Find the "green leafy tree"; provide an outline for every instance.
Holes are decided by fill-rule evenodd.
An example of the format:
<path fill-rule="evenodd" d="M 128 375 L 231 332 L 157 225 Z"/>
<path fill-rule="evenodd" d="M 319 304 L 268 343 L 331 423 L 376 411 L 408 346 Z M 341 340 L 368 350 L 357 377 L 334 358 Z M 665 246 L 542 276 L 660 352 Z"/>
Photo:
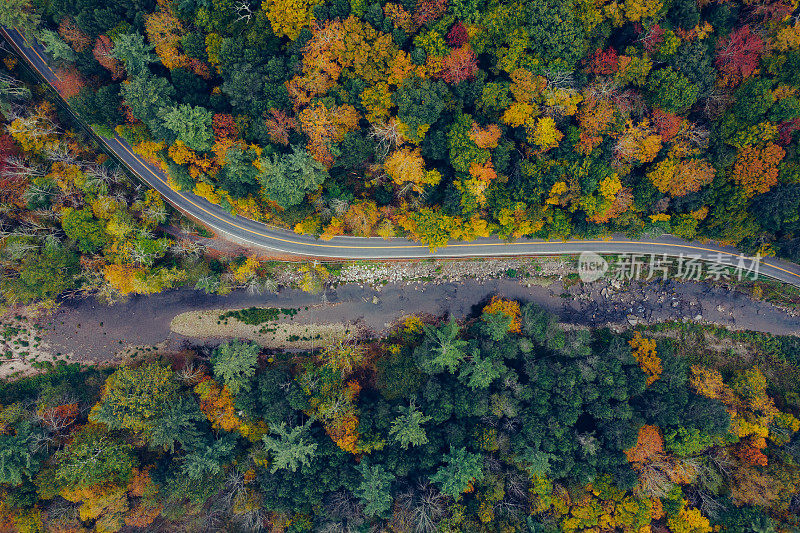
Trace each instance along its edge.
<path fill-rule="evenodd" d="M 288 373 L 274 368 L 268 368 L 258 374 L 258 383 L 257 387 L 259 408 L 258 415 L 270 424 L 276 424 L 284 420 L 291 413 L 291 408 L 289 405 L 287 389 L 289 389 L 292 381 Z"/>
<path fill-rule="evenodd" d="M 37 301 L 52 300 L 57 296 L 67 290 L 76 286 L 77 282 L 76 274 L 79 270 L 79 256 L 73 251 L 68 248 L 49 244 L 26 255 L 19 265 L 17 275 L 6 275 L 0 276 L 0 289 L 8 301 L 26 304 Z"/>
<path fill-rule="evenodd" d="M 109 238 L 100 222 L 94 217 L 90 208 L 86 208 L 78 210 L 70 208 L 66 208 L 62 213 L 62 227 L 69 238 L 76 241 L 81 252 L 89 254 L 94 253 L 103 248 L 108 243 Z"/>
<path fill-rule="evenodd" d="M 222 465 L 226 463 L 235 448 L 236 444 L 235 440 L 227 436 L 217 439 L 212 443 L 203 445 L 191 453 L 187 454 L 183 459 L 181 466 L 182 471 L 192 479 L 198 481 L 219 474 L 222 469 Z"/>
<path fill-rule="evenodd" d="M 167 405 L 175 400 L 179 387 L 171 370 L 157 363 L 150 363 L 138 367 L 122 366 L 107 379 L 101 398 L 90 414 L 90 420 L 102 423 L 112 429 L 128 429 L 134 432 L 143 434 L 149 438 L 150 431 L 161 419 Z"/>
<path fill-rule="evenodd" d="M 423 326 L 428 342 L 424 347 L 428 348 L 429 352 L 432 356 L 423 362 L 423 369 L 428 371 L 439 372 L 446 370 L 454 374 L 459 365 L 464 359 L 465 355 L 463 351 L 468 342 L 458 338 L 459 332 L 459 328 L 455 320 L 451 318 L 449 322 L 439 328 L 434 328 L 428 325 Z"/>
<path fill-rule="evenodd" d="M 540 0 L 526 3 L 527 11 L 527 23 L 526 27 L 533 53 L 542 59 L 547 65 L 571 69 L 575 63 L 586 55 L 588 44 L 583 26 L 576 16 L 578 9 L 573 1 L 549 0 Z"/>
<path fill-rule="evenodd" d="M 467 365 L 463 366 L 459 377 L 462 381 L 466 381 L 467 386 L 472 389 L 487 389 L 493 381 L 501 377 L 506 369 L 504 364 L 495 361 L 490 357 L 482 358 L 476 350 Z"/>
<path fill-rule="evenodd" d="M 36 12 L 30 0 L 4 0 L 0 5 L 0 25 L 10 28 L 17 28 L 25 33 L 29 37 L 33 35 L 37 28 L 40 22 L 40 16 Z"/>
<path fill-rule="evenodd" d="M 65 448 L 57 452 L 53 457 L 55 468 L 55 479 L 63 486 L 73 488 L 84 488 L 102 484 L 121 485 L 127 483 L 137 462 L 132 453 L 133 447 L 114 438 L 100 426 L 90 425 L 79 430 Z"/>
<path fill-rule="evenodd" d="M 185 449 L 192 449 L 196 448 L 202 436 L 197 424 L 206 419 L 194 400 L 183 395 L 179 395 L 173 399 L 168 401 L 160 415 L 153 423 L 148 433 L 148 438 L 150 446 L 156 449 L 162 449 L 171 453 L 175 453 L 175 445 L 178 444 Z"/>
<path fill-rule="evenodd" d="M 483 330 L 493 341 L 499 341 L 505 338 L 513 321 L 513 316 L 503 313 L 496 312 L 494 313 L 483 313 L 481 317 Z"/>
<path fill-rule="evenodd" d="M 692 106 L 697 100 L 699 93 L 698 87 L 690 82 L 684 75 L 675 71 L 671 67 L 651 71 L 648 77 L 647 86 L 648 95 L 652 104 L 666 111 L 676 113 L 683 112 Z"/>
<path fill-rule="evenodd" d="M 270 433 L 276 435 L 277 439 L 267 434 L 262 438 L 266 449 L 272 456 L 271 474 L 283 468 L 295 473 L 300 467 L 308 467 L 315 455 L 317 444 L 312 442 L 307 442 L 304 437 L 311 423 L 310 419 L 303 425 L 288 429 L 286 424 L 282 423 L 270 429 Z"/>
<path fill-rule="evenodd" d="M 431 481 L 440 487 L 441 492 L 459 500 L 463 492 L 468 489 L 471 483 L 482 480 L 484 475 L 483 470 L 483 459 L 481 455 L 467 452 L 466 448 L 454 448 L 451 444 L 451 450 L 444 458 L 446 465 L 442 466 L 430 477 Z"/>
<path fill-rule="evenodd" d="M 395 475 L 385 470 L 384 466 L 380 465 L 369 466 L 366 460 L 360 463 L 356 470 L 362 475 L 362 480 L 354 492 L 359 498 L 364 505 L 364 514 L 369 517 L 378 516 L 384 516 L 391 506 L 393 501 L 391 493 L 391 484 L 395 479 Z"/>
<path fill-rule="evenodd" d="M 137 33 L 125 33 L 119 35 L 114 38 L 114 47 L 111 54 L 114 58 L 123 62 L 130 78 L 136 78 L 147 73 L 149 65 L 158 61 L 158 57 L 153 54 L 154 47 L 146 42 L 141 34 Z"/>
<path fill-rule="evenodd" d="M 423 140 L 424 132 L 420 135 L 420 128 L 434 123 L 439 117 L 444 108 L 446 103 L 450 98 L 450 94 L 446 84 L 442 80 L 433 81 L 413 76 L 404 81 L 403 85 L 392 95 L 393 102 L 397 107 L 398 118 L 407 126 L 409 139 L 416 142 Z"/>
<path fill-rule="evenodd" d="M 220 345 L 215 349 L 211 359 L 215 376 L 220 377 L 232 395 L 236 395 L 243 389 L 249 389 L 256 370 L 260 349 L 258 345 L 250 342 L 234 341 Z"/>
<path fill-rule="evenodd" d="M 199 151 L 208 150 L 213 145 L 214 135 L 212 125 L 213 113 L 202 107 L 182 104 L 163 113 L 164 127 L 171 131 L 191 149 Z"/>
<path fill-rule="evenodd" d="M 33 477 L 38 470 L 41 463 L 35 448 L 36 429 L 29 423 L 24 422 L 16 425 L 13 434 L 6 434 L 0 435 L 0 483 L 16 486 Z"/>
<path fill-rule="evenodd" d="M 227 151 L 226 155 L 225 164 L 217 175 L 217 179 L 221 187 L 235 197 L 244 197 L 258 192 L 259 177 L 259 169 L 255 166 L 254 162 L 258 157 L 254 149 L 249 149 L 243 150 L 240 146 L 235 146 Z"/>
<path fill-rule="evenodd" d="M 292 153 L 260 158 L 262 195 L 266 200 L 273 201 L 283 208 L 287 208 L 301 203 L 307 193 L 318 189 L 328 176 L 328 173 L 323 165 L 317 161 L 302 147 L 297 145 L 292 147 Z"/>
<path fill-rule="evenodd" d="M 57 62 L 63 62 L 67 63 L 75 61 L 76 55 L 72 48 L 64 41 L 58 33 L 47 29 L 42 29 L 39 34 L 39 40 L 44 46 L 49 56 Z"/>
<path fill-rule="evenodd" d="M 114 127 L 124 121 L 124 117 L 121 113 L 120 86 L 116 84 L 102 86 L 98 89 L 87 87 L 82 88 L 77 95 L 69 99 L 70 106 L 90 124 L 103 126 Z"/>
<path fill-rule="evenodd" d="M 425 429 L 422 426 L 433 418 L 425 415 L 419 411 L 412 400 L 408 406 L 402 406 L 398 407 L 399 414 L 392 422 L 389 432 L 405 451 L 410 446 L 420 446 L 426 444 L 428 440 Z"/>
<path fill-rule="evenodd" d="M 166 138 L 171 132 L 165 129 L 159 114 L 160 110 L 174 106 L 175 90 L 167 79 L 147 73 L 131 78 L 123 85 L 121 91 L 123 98 L 130 108 L 134 116 L 146 124 L 153 134 L 159 137 Z"/>

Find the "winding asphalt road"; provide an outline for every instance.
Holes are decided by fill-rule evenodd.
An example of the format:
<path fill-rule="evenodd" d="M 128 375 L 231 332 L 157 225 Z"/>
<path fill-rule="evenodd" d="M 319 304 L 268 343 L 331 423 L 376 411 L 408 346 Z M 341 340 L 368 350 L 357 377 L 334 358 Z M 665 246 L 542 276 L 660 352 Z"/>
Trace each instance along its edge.
<path fill-rule="evenodd" d="M 440 257 L 490 257 L 520 255 L 526 256 L 570 254 L 579 254 L 585 251 L 613 254 L 639 254 L 644 259 L 652 254 L 679 257 L 694 256 L 707 261 L 737 265 L 741 256 L 736 249 L 707 243 L 690 242 L 668 235 L 644 241 L 631 240 L 621 235 L 601 240 L 586 240 L 548 241 L 529 239 L 508 242 L 493 238 L 484 238 L 469 242 L 456 242 L 432 252 L 426 246 L 401 238 L 389 239 L 348 237 L 340 236 L 324 242 L 312 237 L 273 227 L 231 214 L 214 204 L 188 191 L 176 191 L 167 184 L 167 177 L 161 170 L 146 163 L 133 152 L 129 144 L 121 138 L 107 139 L 96 136 L 98 141 L 144 182 L 155 189 L 176 208 L 214 230 L 220 237 L 243 245 L 297 256 L 351 259 L 402 259 Z M 16 29 L 0 29 L 5 38 L 30 65 L 56 90 L 55 84 L 59 79 L 46 60 L 44 47 L 40 43 L 30 41 Z M 800 265 L 771 258 L 761 260 L 759 270 L 761 274 L 800 287 Z"/>

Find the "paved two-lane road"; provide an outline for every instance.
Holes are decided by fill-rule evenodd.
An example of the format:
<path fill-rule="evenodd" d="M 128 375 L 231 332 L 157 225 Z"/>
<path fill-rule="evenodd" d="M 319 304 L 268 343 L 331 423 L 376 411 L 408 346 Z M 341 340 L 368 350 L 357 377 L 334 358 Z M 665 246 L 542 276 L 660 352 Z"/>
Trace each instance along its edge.
<path fill-rule="evenodd" d="M 173 190 L 167 183 L 167 178 L 162 171 L 146 163 L 134 153 L 128 143 L 119 137 L 109 140 L 101 137 L 97 139 L 135 174 L 156 190 L 177 209 L 215 230 L 219 236 L 243 245 L 297 256 L 354 259 L 402 259 L 436 257 L 488 257 L 492 256 L 576 254 L 586 251 L 601 253 L 664 254 L 672 256 L 696 255 L 705 260 L 737 263 L 738 252 L 734 248 L 696 242 L 688 242 L 668 235 L 646 240 L 633 240 L 620 236 L 604 240 L 588 240 L 546 241 L 529 239 L 507 242 L 494 238 L 478 239 L 474 241 L 453 243 L 432 253 L 424 245 L 400 238 L 385 240 L 379 238 L 335 237 L 328 241 L 320 241 L 311 236 L 301 235 L 230 214 L 220 207 L 190 192 Z M 30 42 L 18 31 L 6 28 L 3 32 L 6 39 L 45 80 L 53 86 L 59 78 L 49 66 L 41 43 Z M 789 262 L 769 258 L 761 261 L 760 273 L 800 287 L 800 266 Z"/>

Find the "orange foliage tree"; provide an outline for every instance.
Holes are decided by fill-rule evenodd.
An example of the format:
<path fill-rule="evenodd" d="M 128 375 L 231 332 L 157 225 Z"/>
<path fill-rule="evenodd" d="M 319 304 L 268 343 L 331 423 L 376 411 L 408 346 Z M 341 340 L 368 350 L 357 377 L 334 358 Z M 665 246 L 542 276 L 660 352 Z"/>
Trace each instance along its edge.
<path fill-rule="evenodd" d="M 214 428 L 218 428 L 229 432 L 234 430 L 242 425 L 242 420 L 237 416 L 233 398 L 226 386 L 221 386 L 209 376 L 205 376 L 201 382 L 194 386 L 194 391 L 197 393 L 200 400 L 200 408 Z"/>
<path fill-rule="evenodd" d="M 347 228 L 353 235 L 365 237 L 372 235 L 379 218 L 378 208 L 374 201 L 365 200 L 353 203 L 344 215 L 344 223 Z"/>
<path fill-rule="evenodd" d="M 413 17 L 413 22 L 417 28 L 430 23 L 436 20 L 446 12 L 448 5 L 448 0 L 418 0 L 416 6 Z"/>
<path fill-rule="evenodd" d="M 232 141 L 236 140 L 239 134 L 239 129 L 233 117 L 230 114 L 218 113 L 213 115 L 212 122 L 212 126 L 214 131 L 215 139 L 219 141 Z"/>
<path fill-rule="evenodd" d="M 645 382 L 649 385 L 659 379 L 663 370 L 662 368 L 661 361 L 656 352 L 656 340 L 645 338 L 637 331 L 629 342 L 632 349 L 632 354 L 647 377 Z"/>
<path fill-rule="evenodd" d="M 149 39 L 155 48 L 157 54 L 165 67 L 171 70 L 186 64 L 188 58 L 180 52 L 179 48 L 182 38 L 185 33 L 180 21 L 172 13 L 171 6 L 168 0 L 159 0 L 160 9 L 156 12 L 145 16 L 145 29 Z"/>
<path fill-rule="evenodd" d="M 658 427 L 650 425 L 644 425 L 639 430 L 636 444 L 631 448 L 624 451 L 629 462 L 634 463 L 644 463 L 650 461 L 664 453 L 664 442 Z"/>
<path fill-rule="evenodd" d="M 744 146 L 739 152 L 731 172 L 731 177 L 744 189 L 745 195 L 749 197 L 769 191 L 777 182 L 779 170 L 778 163 L 784 158 L 786 151 L 775 143 L 768 143 L 763 148 L 753 145 Z"/>
<path fill-rule="evenodd" d="M 330 143 L 341 142 L 347 132 L 357 129 L 360 116 L 354 107 L 346 104 L 329 108 L 321 101 L 302 110 L 299 115 L 300 124 L 303 130 L 309 138 L 307 148 L 310 154 L 318 161 L 329 167 L 333 164 L 334 158 L 330 150 Z"/>
<path fill-rule="evenodd" d="M 485 128 L 481 128 L 478 124 L 473 122 L 470 132 L 470 137 L 475 144 L 480 148 L 485 148 L 492 149 L 497 147 L 499 139 L 503 133 L 497 124 L 490 124 Z"/>
<path fill-rule="evenodd" d="M 576 146 L 576 151 L 584 155 L 590 154 L 594 148 L 602 142 L 602 135 L 610 125 L 614 117 L 615 110 L 611 100 L 604 98 L 598 98 L 588 92 L 584 97 L 584 102 L 577 114 L 577 118 L 580 129 L 580 141 Z"/>
<path fill-rule="evenodd" d="M 58 27 L 58 32 L 65 41 L 72 47 L 74 51 L 79 53 L 88 50 L 92 45 L 90 37 L 78 28 L 74 21 L 70 18 L 63 18 Z"/>
<path fill-rule="evenodd" d="M 76 68 L 71 65 L 65 68 L 56 70 L 57 80 L 55 84 L 57 90 L 66 100 L 77 95 L 86 84 L 84 78 Z"/>
<path fill-rule="evenodd" d="M 681 459 L 665 453 L 663 437 L 658 427 L 650 425 L 644 425 L 639 429 L 636 446 L 624 451 L 628 460 L 639 475 L 639 483 L 638 490 L 652 497 L 663 497 L 677 484 L 682 484 L 691 482 L 697 473 L 695 469 Z"/>
<path fill-rule="evenodd" d="M 122 79 L 124 72 L 124 67 L 120 61 L 111 56 L 111 52 L 114 46 L 114 45 L 109 37 L 105 35 L 100 35 L 96 41 L 93 50 L 93 56 L 101 65 L 112 73 L 112 79 Z"/>
<path fill-rule="evenodd" d="M 293 118 L 288 116 L 281 110 L 273 108 L 268 111 L 266 119 L 267 131 L 272 141 L 285 146 L 289 145 L 289 137 L 290 131 L 297 128 L 297 121 Z"/>

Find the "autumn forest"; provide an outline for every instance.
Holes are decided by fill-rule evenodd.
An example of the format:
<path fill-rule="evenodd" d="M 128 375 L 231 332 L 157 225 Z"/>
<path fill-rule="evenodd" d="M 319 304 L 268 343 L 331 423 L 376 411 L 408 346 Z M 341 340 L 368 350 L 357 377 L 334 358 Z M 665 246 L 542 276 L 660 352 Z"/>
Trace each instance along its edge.
<path fill-rule="evenodd" d="M 338 235 L 407 235 L 437 248 L 450 240 L 481 236 L 561 238 L 620 232 L 636 236 L 669 233 L 685 238 L 704 237 L 739 246 L 742 250 L 798 259 L 800 188 L 796 130 L 800 129 L 800 26 L 792 4 L 784 1 L 643 0 L 607 1 L 404 0 L 395 2 L 292 0 L 121 0 L 112 6 L 100 0 L 34 0 L 31 8 L 8 20 L 38 33 L 58 68 L 61 93 L 98 134 L 127 138 L 138 154 L 167 171 L 175 188 L 192 191 L 236 214 L 326 238 Z"/>
<path fill-rule="evenodd" d="M 699 533 L 792 531 L 797 527 L 800 449 L 798 410 L 798 338 L 743 333 L 732 337 L 747 346 L 751 355 L 741 359 L 707 349 L 705 331 L 659 327 L 623 334 L 566 327 L 537 306 L 494 297 L 463 323 L 410 316 L 384 338 L 342 343 L 313 353 L 264 353 L 255 344 L 233 341 L 212 349 L 193 347 L 167 357 L 156 356 L 114 370 L 64 365 L 53 372 L 2 386 L 0 425 L 0 520 L 22 532 L 136 531 L 503 532 L 563 533 L 592 531 Z"/>
<path fill-rule="evenodd" d="M 638 239 L 670 233 L 685 240 L 708 239 L 751 253 L 800 261 L 800 20 L 796 2 L 781 0 L 0 0 L 0 23 L 42 43 L 58 81 L 53 92 L 5 42 L 0 47 L 0 319 L 21 310 L 43 317 L 70 298 L 90 297 L 105 305 L 176 289 L 218 301 L 236 291 L 260 295 L 290 286 L 325 299 L 326 280 L 342 265 L 305 262 L 294 272 L 241 249 L 228 253 L 211 232 L 170 207 L 158 193 L 130 177 L 96 139 L 122 137 L 139 157 L 165 172 L 171 188 L 193 192 L 233 214 L 327 240 L 340 235 L 411 238 L 434 248 L 479 237 L 565 239 L 623 234 Z M 139 532 L 512 533 L 624 532 L 629 533 L 791 532 L 800 529 L 800 346 L 799 337 L 737 331 L 686 322 L 638 323 L 624 330 L 565 324 L 536 304 L 490 294 L 457 319 L 409 310 L 379 333 L 367 332 L 323 347 L 283 350 L 231 338 L 209 345 L 186 338 L 179 350 L 148 352 L 119 364 L 44 363 L 20 379 L 0 379 L 0 530 L 27 533 Z M 572 278 L 559 275 L 565 301 Z M 0 321 L 2 339 L 18 332 Z M 258 319 L 233 310 L 225 318 Z"/>

